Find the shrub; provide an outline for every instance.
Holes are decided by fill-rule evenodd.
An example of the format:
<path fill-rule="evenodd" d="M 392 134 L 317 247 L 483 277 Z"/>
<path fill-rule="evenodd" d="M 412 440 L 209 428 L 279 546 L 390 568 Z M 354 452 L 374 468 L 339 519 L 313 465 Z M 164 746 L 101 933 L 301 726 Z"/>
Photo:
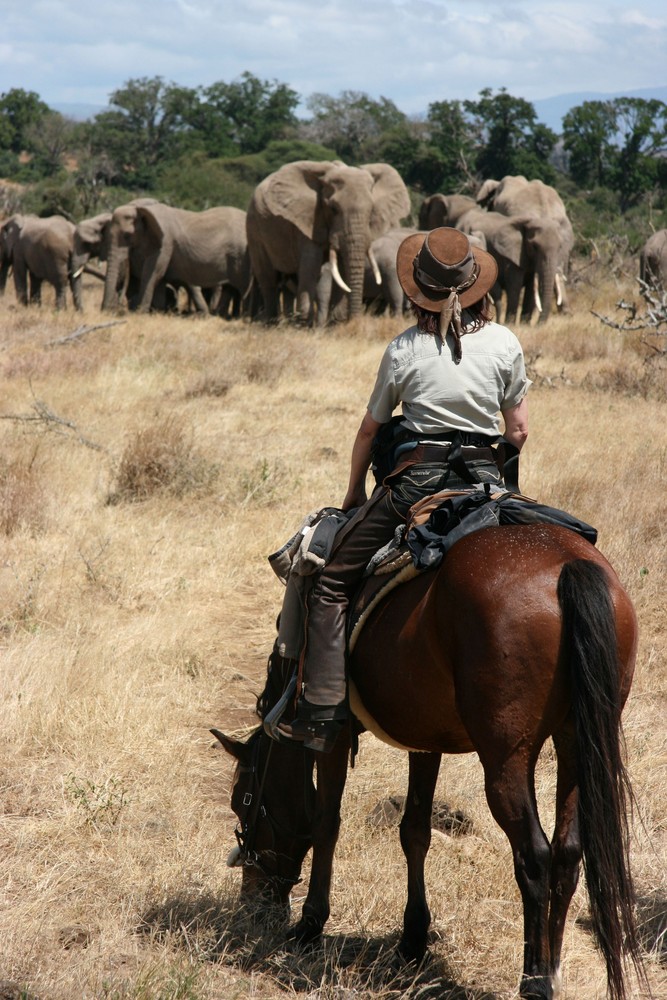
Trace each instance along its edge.
<path fill-rule="evenodd" d="M 115 480 L 115 489 L 108 497 L 108 503 L 144 501 L 156 493 L 163 492 L 179 497 L 189 494 L 207 492 L 219 475 L 219 466 L 209 462 L 194 448 L 192 432 L 187 430 L 177 418 L 170 417 L 163 421 L 135 432 L 127 443 L 119 464 Z"/>

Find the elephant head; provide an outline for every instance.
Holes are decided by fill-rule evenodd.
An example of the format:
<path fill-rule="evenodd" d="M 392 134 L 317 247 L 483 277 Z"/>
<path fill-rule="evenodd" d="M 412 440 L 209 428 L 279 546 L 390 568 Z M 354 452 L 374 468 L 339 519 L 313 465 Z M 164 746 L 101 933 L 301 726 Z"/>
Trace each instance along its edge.
<path fill-rule="evenodd" d="M 108 257 L 110 233 L 110 225 L 112 218 L 112 212 L 104 212 L 94 217 L 81 221 L 76 227 L 74 235 L 74 246 L 72 258 L 72 270 L 75 278 L 81 273 L 91 258 L 96 258 L 101 261 L 106 261 Z"/>
<path fill-rule="evenodd" d="M 0 295 L 4 295 L 9 270 L 12 265 L 15 247 L 25 222 L 25 217 L 19 214 L 15 214 L 5 221 L 0 228 Z"/>
<path fill-rule="evenodd" d="M 131 254 L 133 249 L 142 241 L 144 232 L 144 223 L 138 209 L 145 205 L 157 204 L 155 199 L 137 199 L 114 209 L 108 224 L 108 259 L 102 306 L 104 310 L 116 308 L 119 302 L 119 296 L 127 286 L 132 268 Z"/>
<path fill-rule="evenodd" d="M 467 196 L 458 194 L 448 195 L 437 193 L 425 199 L 420 208 L 419 219 L 419 228 L 423 230 L 430 230 L 443 226 L 457 226 L 459 219 L 467 212 L 477 207 L 475 200 Z"/>
<path fill-rule="evenodd" d="M 640 254 L 640 279 L 658 290 L 667 290 L 667 229 L 661 229 L 652 234 L 645 243 Z"/>
<path fill-rule="evenodd" d="M 330 260 L 333 277 L 349 294 L 349 315 L 356 315 L 361 311 L 365 263 L 372 241 L 397 224 L 410 212 L 410 199 L 404 183 L 395 168 L 383 163 L 349 167 L 340 162 L 297 161 L 286 165 L 265 179 L 256 190 L 248 210 L 248 241 L 252 267 L 264 299 L 267 319 L 277 316 L 278 275 L 297 274 L 299 314 L 304 318 L 313 321 L 317 283 L 323 262 Z"/>

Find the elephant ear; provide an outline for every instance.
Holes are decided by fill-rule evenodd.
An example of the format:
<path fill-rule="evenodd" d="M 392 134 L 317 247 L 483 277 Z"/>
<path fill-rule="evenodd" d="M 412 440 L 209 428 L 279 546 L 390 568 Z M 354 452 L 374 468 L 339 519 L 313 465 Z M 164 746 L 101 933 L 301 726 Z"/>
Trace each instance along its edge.
<path fill-rule="evenodd" d="M 360 168 L 370 173 L 374 183 L 372 191 L 373 201 L 373 207 L 370 224 L 371 230 L 371 241 L 388 230 L 399 226 L 402 220 L 411 213 L 411 205 L 410 198 L 406 187 L 398 171 L 385 162 L 384 163 L 366 164 Z"/>
<path fill-rule="evenodd" d="M 328 238 L 328 228 L 321 204 L 320 196 L 323 183 L 330 168 L 344 166 L 340 161 L 311 161 L 301 160 L 287 164 L 265 179 L 262 183 L 262 198 L 266 209 L 270 215 L 282 218 L 294 225 L 306 237 L 321 245 L 326 245 Z"/>
<path fill-rule="evenodd" d="M 164 212 L 165 207 L 162 203 L 154 202 L 155 203 L 144 205 L 136 205 L 137 216 L 144 224 L 152 240 L 156 246 L 161 246 L 166 242 L 169 237 L 169 232 L 168 221 L 165 217 Z"/>
<path fill-rule="evenodd" d="M 518 267 L 521 267 L 523 243 L 523 228 L 521 220 L 511 219 L 508 218 L 507 223 L 498 229 L 493 238 L 494 248 L 497 252 Z"/>
<path fill-rule="evenodd" d="M 477 193 L 475 200 L 479 204 L 487 207 L 492 205 L 495 194 L 501 182 L 493 179 L 487 179 L 482 185 Z"/>
<path fill-rule="evenodd" d="M 105 226 L 109 224 L 112 218 L 112 213 L 107 212 L 89 219 L 84 220 L 78 224 L 77 229 L 82 242 L 92 244 L 98 242 L 101 238 Z"/>

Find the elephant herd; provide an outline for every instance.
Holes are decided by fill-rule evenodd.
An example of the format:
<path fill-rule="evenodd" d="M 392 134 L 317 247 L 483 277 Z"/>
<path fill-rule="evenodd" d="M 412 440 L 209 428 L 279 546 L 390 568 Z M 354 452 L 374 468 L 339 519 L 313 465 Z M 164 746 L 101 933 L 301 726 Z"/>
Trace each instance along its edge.
<path fill-rule="evenodd" d="M 446 224 L 461 229 L 493 255 L 498 264 L 498 281 L 492 292 L 497 314 L 509 322 L 529 320 L 536 310 L 541 322 L 565 303 L 565 281 L 575 237 L 562 200 L 552 187 L 518 175 L 484 182 L 476 196 L 433 194 L 419 208 L 419 230 L 400 225 L 412 213 L 409 193 L 397 170 L 383 162 L 354 168 L 339 162 L 299 161 L 287 164 L 265 178 L 254 191 L 246 212 L 229 206 L 198 212 L 172 207 L 149 198 L 137 199 L 75 225 L 62 217 L 13 216 L 0 225 L 0 296 L 11 267 L 19 303 L 39 302 L 43 280 L 55 288 L 57 308 L 65 305 L 68 285 L 76 309 L 82 306 L 81 280 L 84 271 L 103 281 L 102 309 L 125 307 L 142 311 L 176 308 L 181 290 L 192 310 L 229 317 L 243 315 L 269 322 L 285 317 L 323 326 L 328 320 L 353 317 L 372 304 L 400 314 L 406 305 L 396 274 L 396 250 L 405 236 Z M 643 279 L 667 282 L 667 230 L 662 230 L 649 239 L 640 259 Z M 92 262 L 107 263 L 104 272 Z"/>

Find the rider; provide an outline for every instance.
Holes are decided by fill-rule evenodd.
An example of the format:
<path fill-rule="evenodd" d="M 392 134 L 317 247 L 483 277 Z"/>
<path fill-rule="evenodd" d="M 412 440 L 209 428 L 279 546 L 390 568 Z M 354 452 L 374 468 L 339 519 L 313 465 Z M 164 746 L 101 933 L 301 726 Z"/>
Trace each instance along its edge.
<path fill-rule="evenodd" d="M 359 508 L 337 533 L 331 555 L 309 593 L 302 691 L 294 721 L 278 723 L 279 738 L 302 741 L 306 747 L 329 752 L 348 714 L 346 699 L 346 612 L 351 598 L 372 555 L 392 538 L 398 525 L 404 523 L 410 507 L 421 498 L 444 489 L 467 489 L 474 482 L 502 483 L 491 446 L 500 433 L 499 413 L 503 418 L 505 439 L 520 450 L 528 434 L 526 393 L 529 386 L 521 346 L 512 331 L 491 320 L 491 303 L 488 293 L 497 278 L 497 266 L 491 254 L 471 244 L 465 233 L 443 226 L 430 232 L 411 235 L 400 245 L 397 256 L 397 275 L 416 315 L 416 323 L 397 336 L 384 351 L 371 397 L 352 449 L 349 483 L 341 509 Z M 366 481 L 374 438 L 400 402 L 406 429 L 414 435 L 414 450 L 402 454 L 396 467 L 367 500 Z"/>

